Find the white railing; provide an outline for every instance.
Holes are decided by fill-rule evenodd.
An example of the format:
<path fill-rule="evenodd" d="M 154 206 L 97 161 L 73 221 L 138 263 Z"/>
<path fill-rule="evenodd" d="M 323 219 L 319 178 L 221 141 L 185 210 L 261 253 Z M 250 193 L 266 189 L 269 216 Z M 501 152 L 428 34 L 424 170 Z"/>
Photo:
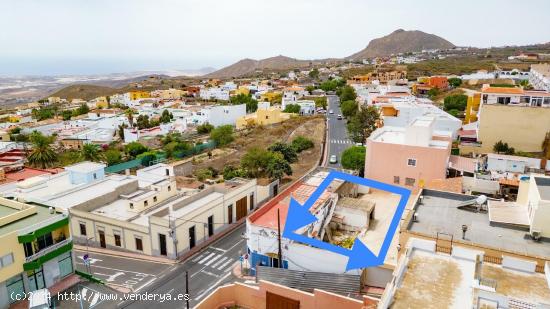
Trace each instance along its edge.
<path fill-rule="evenodd" d="M 36 230 L 54 223 L 58 221 L 62 220 L 68 216 L 65 214 L 59 214 L 61 215 L 54 216 L 42 221 L 32 225 L 25 227 L 18 231 L 18 235 L 23 235 L 28 234 Z M 42 207 L 40 206 L 35 206 L 38 207 Z"/>
<path fill-rule="evenodd" d="M 53 245 L 43 249 L 36 253 L 30 256 L 25 258 L 25 262 L 27 263 L 32 261 L 49 253 L 58 249 L 59 248 L 64 246 L 72 242 L 72 237 L 70 237 Z"/>

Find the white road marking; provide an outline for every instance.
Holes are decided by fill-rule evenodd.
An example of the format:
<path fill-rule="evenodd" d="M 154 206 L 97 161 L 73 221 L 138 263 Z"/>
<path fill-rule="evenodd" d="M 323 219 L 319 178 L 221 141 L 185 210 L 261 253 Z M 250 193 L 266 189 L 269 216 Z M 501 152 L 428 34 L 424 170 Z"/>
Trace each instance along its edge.
<path fill-rule="evenodd" d="M 228 260 L 217 268 L 218 270 L 222 270 L 224 268 L 230 263 L 233 261 L 230 259 L 228 259 Z"/>
<path fill-rule="evenodd" d="M 213 263 L 212 268 L 215 268 L 222 263 L 224 262 L 222 261 L 224 261 L 229 257 L 224 256 L 223 258 L 218 261 L 214 264 Z"/>
<path fill-rule="evenodd" d="M 192 262 L 196 262 L 205 256 L 205 253 L 201 253 L 201 254 L 193 259 Z"/>
<path fill-rule="evenodd" d="M 211 272 L 205 271 L 203 271 L 201 272 L 211 276 L 218 278 L 220 276 Z"/>
<path fill-rule="evenodd" d="M 226 252 L 227 250 L 215 247 L 208 247 L 211 249 L 217 250 L 222 252 Z"/>
<path fill-rule="evenodd" d="M 156 278 L 152 278 L 152 279 L 134 291 L 136 292 L 136 293 L 140 291 L 143 288 L 147 286 L 152 283 L 152 282 L 156 280 Z"/>
<path fill-rule="evenodd" d="M 100 296 L 99 293 L 96 293 L 94 296 L 94 297 L 90 303 L 90 307 L 94 306 L 97 302 Z"/>
<path fill-rule="evenodd" d="M 221 257 L 221 255 L 217 255 L 212 259 L 211 259 L 204 264 L 206 266 L 208 266 L 215 261 Z"/>
<path fill-rule="evenodd" d="M 201 264 L 205 264 L 204 263 L 215 255 L 215 253 L 212 253 L 206 257 L 197 263 Z"/>

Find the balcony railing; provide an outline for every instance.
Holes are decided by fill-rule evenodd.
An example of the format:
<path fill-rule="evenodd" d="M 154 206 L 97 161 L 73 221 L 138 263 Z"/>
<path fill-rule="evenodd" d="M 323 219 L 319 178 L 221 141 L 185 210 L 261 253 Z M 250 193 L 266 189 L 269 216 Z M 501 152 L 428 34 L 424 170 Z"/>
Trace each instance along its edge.
<path fill-rule="evenodd" d="M 59 248 L 64 246 L 72 242 L 72 237 L 68 238 L 43 249 L 36 253 L 30 256 L 25 258 L 25 262 L 27 263 L 37 259 L 45 255 L 58 249 Z"/>

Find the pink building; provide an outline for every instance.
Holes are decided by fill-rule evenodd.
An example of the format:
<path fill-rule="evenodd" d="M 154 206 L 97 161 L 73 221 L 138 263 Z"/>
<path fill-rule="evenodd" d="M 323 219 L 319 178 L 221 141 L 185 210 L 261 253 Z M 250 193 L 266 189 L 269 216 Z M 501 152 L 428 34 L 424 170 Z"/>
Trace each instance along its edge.
<path fill-rule="evenodd" d="M 367 140 L 365 167 L 365 177 L 387 183 L 399 185 L 415 189 L 424 185 L 435 179 L 445 179 L 447 167 L 450 155 L 451 143 L 451 136 L 449 132 L 440 132 L 434 131 L 434 117 L 418 117 L 407 127 L 397 127 L 385 126 L 374 131 Z"/>

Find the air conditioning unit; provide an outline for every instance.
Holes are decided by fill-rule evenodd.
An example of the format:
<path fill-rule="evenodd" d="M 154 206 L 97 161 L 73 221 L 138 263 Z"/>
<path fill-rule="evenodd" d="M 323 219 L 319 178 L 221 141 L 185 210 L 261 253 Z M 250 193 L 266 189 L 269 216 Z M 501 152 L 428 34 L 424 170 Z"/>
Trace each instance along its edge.
<path fill-rule="evenodd" d="M 532 238 L 536 241 L 540 241 L 540 240 L 542 236 L 541 237 L 541 232 L 539 231 L 531 231 L 531 233 L 530 233 Z"/>

